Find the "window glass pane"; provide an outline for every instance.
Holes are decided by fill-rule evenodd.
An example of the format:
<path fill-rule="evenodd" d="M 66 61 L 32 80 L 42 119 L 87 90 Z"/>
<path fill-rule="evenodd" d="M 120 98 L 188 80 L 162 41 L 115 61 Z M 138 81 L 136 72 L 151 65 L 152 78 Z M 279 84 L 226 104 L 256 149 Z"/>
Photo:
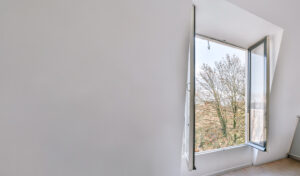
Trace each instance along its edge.
<path fill-rule="evenodd" d="M 265 146 L 266 140 L 266 84 L 266 62 L 264 48 L 264 42 L 257 47 L 251 51 L 250 78 L 250 86 L 251 84 L 250 93 L 250 142 L 263 146 Z"/>
<path fill-rule="evenodd" d="M 195 151 L 198 152 L 222 148 L 241 144 L 245 143 L 245 92 L 246 76 L 245 69 L 246 51 L 220 42 L 216 42 L 205 38 L 197 37 L 196 42 L 195 85 Z"/>

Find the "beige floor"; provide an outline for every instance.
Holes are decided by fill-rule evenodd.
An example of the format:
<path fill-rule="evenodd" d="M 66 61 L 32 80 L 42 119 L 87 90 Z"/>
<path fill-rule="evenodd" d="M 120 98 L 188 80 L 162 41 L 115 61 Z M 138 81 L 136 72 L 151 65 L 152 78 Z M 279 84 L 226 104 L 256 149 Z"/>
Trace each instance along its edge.
<path fill-rule="evenodd" d="M 269 163 L 259 166 L 255 166 L 246 168 L 228 173 L 221 176 L 300 176 L 300 161 L 292 160 L 294 159 L 286 158 L 288 159 L 284 159 Z"/>

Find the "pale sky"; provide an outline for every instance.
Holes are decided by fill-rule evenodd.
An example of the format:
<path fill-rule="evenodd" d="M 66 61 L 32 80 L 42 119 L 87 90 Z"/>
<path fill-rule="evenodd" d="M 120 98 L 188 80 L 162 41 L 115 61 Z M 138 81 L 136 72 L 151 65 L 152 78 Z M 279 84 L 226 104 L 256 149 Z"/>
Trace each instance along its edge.
<path fill-rule="evenodd" d="M 240 49 L 239 49 L 225 45 L 210 41 L 209 43 L 210 47 L 210 50 L 208 50 L 208 44 L 207 40 L 206 40 L 196 37 L 196 69 L 197 73 L 199 71 L 199 67 L 204 63 L 213 66 L 216 61 L 219 61 L 226 56 L 228 53 L 230 56 L 235 55 L 241 60 L 241 64 L 244 65 L 245 63 L 246 56 L 246 52 Z"/>

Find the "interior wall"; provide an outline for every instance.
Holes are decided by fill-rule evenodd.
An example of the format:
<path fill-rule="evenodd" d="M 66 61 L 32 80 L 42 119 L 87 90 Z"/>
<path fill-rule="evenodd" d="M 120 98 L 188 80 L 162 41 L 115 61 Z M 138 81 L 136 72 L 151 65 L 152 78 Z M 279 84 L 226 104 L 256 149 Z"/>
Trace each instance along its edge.
<path fill-rule="evenodd" d="M 252 148 L 248 146 L 242 146 L 244 147 L 239 147 L 225 150 L 223 151 L 213 152 L 202 154 L 196 154 L 195 161 L 196 168 L 197 169 L 191 172 L 187 171 L 185 163 L 182 167 L 183 169 L 182 176 L 208 176 L 217 174 L 228 171 L 227 170 L 240 168 L 253 165 L 252 164 Z"/>
<path fill-rule="evenodd" d="M 96 0 L 0 0 L 0 7 L 0 113 L 0 175 L 11 176 L 86 176 L 176 176 L 180 174 L 181 143 L 184 120 L 184 101 L 188 43 L 188 32 L 191 1 L 163 0 L 130 0 L 124 1 Z"/>
<path fill-rule="evenodd" d="M 295 0 L 288 1 L 272 0 L 255 0 L 249 1 L 227 0 L 271 22 L 284 28 L 284 32 L 275 73 L 273 80 L 272 89 L 270 96 L 270 102 L 269 133 L 268 141 L 269 151 L 265 153 L 257 151 L 257 159 L 255 164 L 260 164 L 280 159 L 286 157 L 289 151 L 294 134 L 297 122 L 296 116 L 299 114 L 300 85 L 299 78 L 300 72 L 299 68 L 300 63 L 299 56 L 300 44 L 299 46 L 300 37 L 299 33 L 300 27 L 300 23 L 298 19 L 299 13 L 298 9 L 300 2 Z"/>

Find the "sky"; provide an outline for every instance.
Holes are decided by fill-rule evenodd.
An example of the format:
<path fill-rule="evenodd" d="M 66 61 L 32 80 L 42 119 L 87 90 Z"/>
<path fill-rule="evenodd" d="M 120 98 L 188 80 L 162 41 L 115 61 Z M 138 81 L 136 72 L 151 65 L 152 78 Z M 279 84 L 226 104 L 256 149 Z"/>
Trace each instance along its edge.
<path fill-rule="evenodd" d="M 196 70 L 199 71 L 200 66 L 204 63 L 209 64 L 207 65 L 214 66 L 215 61 L 220 61 L 221 59 L 226 57 L 227 54 L 231 55 L 229 56 L 236 55 L 241 60 L 241 64 L 244 65 L 245 64 L 246 56 L 246 52 L 240 49 L 235 48 L 227 45 L 223 45 L 209 40 L 210 50 L 208 48 L 208 44 L 207 40 L 202 39 L 198 37 L 196 37 Z"/>

